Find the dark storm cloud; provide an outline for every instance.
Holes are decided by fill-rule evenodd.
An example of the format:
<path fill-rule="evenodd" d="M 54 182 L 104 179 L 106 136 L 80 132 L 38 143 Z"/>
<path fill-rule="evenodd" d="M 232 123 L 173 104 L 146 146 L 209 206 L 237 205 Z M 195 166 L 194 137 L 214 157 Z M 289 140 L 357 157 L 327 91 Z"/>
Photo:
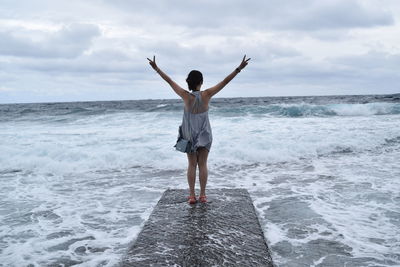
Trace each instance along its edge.
<path fill-rule="evenodd" d="M 33 57 L 56 58 L 72 58 L 81 55 L 84 51 L 90 47 L 92 39 L 100 34 L 99 28 L 97 26 L 88 24 L 72 24 L 63 27 L 59 30 L 55 32 L 33 31 L 29 32 L 23 28 L 0 29 L 0 55 L 22 57 Z M 38 40 L 35 40 L 35 34 Z"/>

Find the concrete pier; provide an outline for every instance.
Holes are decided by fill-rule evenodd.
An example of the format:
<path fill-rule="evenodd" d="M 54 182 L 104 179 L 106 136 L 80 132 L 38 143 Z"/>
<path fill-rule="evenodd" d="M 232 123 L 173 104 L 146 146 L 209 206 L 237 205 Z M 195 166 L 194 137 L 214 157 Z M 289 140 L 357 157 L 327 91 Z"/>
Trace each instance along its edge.
<path fill-rule="evenodd" d="M 122 261 L 121 266 L 257 266 L 273 266 L 273 262 L 248 191 L 244 189 L 207 189 L 208 203 L 199 203 L 192 205 L 187 203 L 188 190 L 170 189 L 165 191 L 133 245 L 129 249 Z"/>

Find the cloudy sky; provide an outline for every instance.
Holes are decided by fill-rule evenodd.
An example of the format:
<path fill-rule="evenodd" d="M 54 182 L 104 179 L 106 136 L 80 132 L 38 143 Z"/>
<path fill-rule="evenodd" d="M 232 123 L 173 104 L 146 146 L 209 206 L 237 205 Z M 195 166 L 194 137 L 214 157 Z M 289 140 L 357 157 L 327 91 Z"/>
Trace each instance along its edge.
<path fill-rule="evenodd" d="M 247 53 L 252 59 L 248 67 L 237 76 L 218 96 L 228 97 L 298 95 L 369 94 L 400 93 L 400 0 L 270 0 L 260 1 L 238 0 L 201 0 L 197 1 L 159 0 L 136 1 L 132 0 L 25 0 L 0 0 L 0 103 L 139 99 L 178 98 L 149 66 L 146 58 L 155 55 L 159 66 L 182 86 L 186 88 L 185 77 L 190 70 L 197 69 L 203 72 L 205 88 L 217 83 L 238 66 L 243 55 Z"/>

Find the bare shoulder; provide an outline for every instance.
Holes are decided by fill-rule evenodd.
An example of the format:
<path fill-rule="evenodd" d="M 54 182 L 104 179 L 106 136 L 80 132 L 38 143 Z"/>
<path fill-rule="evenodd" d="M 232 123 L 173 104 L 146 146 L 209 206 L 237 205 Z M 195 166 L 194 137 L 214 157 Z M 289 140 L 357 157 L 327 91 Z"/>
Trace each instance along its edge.
<path fill-rule="evenodd" d="M 201 92 L 201 96 L 202 100 L 206 107 L 208 107 L 208 105 L 212 95 L 208 92 L 210 91 L 206 91 L 209 89 L 205 90 Z"/>
<path fill-rule="evenodd" d="M 185 90 L 184 89 L 184 93 L 183 96 L 181 96 L 184 102 L 185 106 L 188 106 L 189 102 L 190 104 L 191 95 L 189 91 Z"/>
<path fill-rule="evenodd" d="M 202 91 L 201 94 L 203 101 L 204 101 L 208 102 L 211 98 L 213 96 L 212 91 L 212 87 L 207 89 Z"/>
<path fill-rule="evenodd" d="M 184 101 L 185 103 L 189 101 L 190 99 L 190 92 L 184 89 L 182 89 L 183 91 L 183 95 L 182 93 L 181 97 Z"/>

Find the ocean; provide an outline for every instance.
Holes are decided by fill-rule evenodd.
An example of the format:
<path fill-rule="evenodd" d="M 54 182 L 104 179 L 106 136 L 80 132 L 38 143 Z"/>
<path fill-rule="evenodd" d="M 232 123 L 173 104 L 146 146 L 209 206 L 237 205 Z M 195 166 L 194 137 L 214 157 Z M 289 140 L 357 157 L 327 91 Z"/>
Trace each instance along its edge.
<path fill-rule="evenodd" d="M 208 188 L 246 188 L 250 193 L 276 266 L 400 266 L 400 95 L 383 95 L 232 98 L 216 98 L 211 101 L 209 113 L 213 134 L 213 143 L 209 156 Z M 187 156 L 174 150 L 183 111 L 182 101 L 176 100 L 151 100 L 18 104 L 0 104 L 0 266 L 116 266 L 140 230 L 166 188 L 187 188 L 186 172 Z"/>

